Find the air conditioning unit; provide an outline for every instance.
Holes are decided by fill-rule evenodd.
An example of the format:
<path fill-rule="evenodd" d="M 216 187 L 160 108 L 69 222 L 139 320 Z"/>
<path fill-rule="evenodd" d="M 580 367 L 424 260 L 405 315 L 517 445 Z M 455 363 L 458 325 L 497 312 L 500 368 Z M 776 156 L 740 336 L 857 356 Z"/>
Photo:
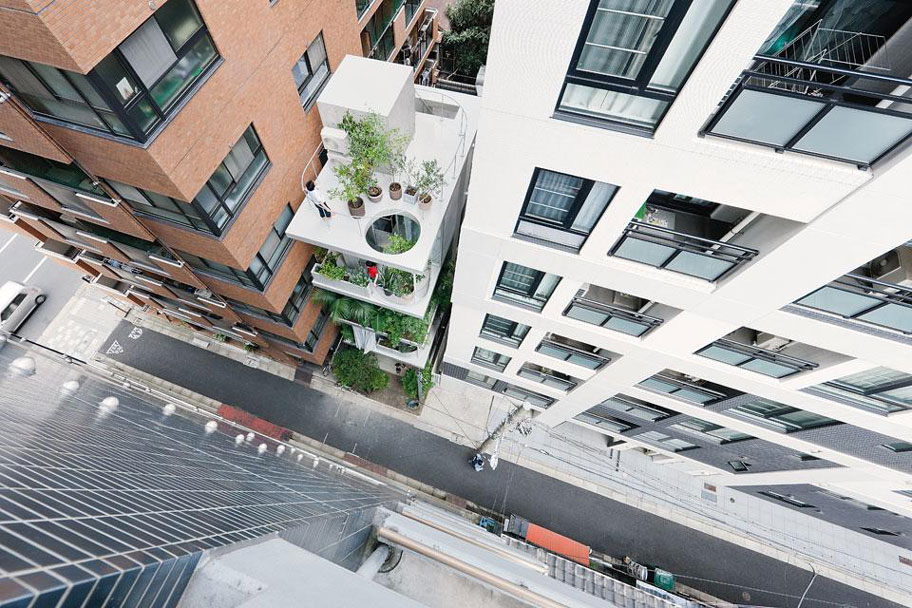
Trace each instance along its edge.
<path fill-rule="evenodd" d="M 870 265 L 871 275 L 877 280 L 905 287 L 912 288 L 912 248 L 901 246 L 872 261 Z"/>
<path fill-rule="evenodd" d="M 328 154 L 333 154 L 347 156 L 349 151 L 348 148 L 347 135 L 345 131 L 341 129 L 330 127 L 324 127 L 321 131 L 321 137 L 324 147 Z"/>
<path fill-rule="evenodd" d="M 763 332 L 758 332 L 754 344 L 758 348 L 765 350 L 777 352 L 781 350 L 791 342 L 791 340 L 773 335 L 774 334 Z"/>

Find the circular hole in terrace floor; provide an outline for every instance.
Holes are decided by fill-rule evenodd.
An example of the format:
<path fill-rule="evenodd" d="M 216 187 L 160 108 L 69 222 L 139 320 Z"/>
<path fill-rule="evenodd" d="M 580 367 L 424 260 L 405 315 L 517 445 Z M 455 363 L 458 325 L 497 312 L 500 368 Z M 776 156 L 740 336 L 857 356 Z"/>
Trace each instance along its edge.
<path fill-rule="evenodd" d="M 421 228 L 419 222 L 414 218 L 408 215 L 400 213 L 396 213 L 376 218 L 366 232 L 365 237 L 369 245 L 376 251 L 389 254 L 400 254 L 409 251 L 417 242 L 420 236 Z"/>

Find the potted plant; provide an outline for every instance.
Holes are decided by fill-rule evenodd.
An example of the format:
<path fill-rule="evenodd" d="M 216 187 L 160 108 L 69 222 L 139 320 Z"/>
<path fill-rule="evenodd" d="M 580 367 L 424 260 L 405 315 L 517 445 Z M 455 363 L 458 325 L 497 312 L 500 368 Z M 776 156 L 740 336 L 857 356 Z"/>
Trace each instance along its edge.
<path fill-rule="evenodd" d="M 334 165 L 333 170 L 338 179 L 338 186 L 328 193 L 338 200 L 347 202 L 351 217 L 363 217 L 365 213 L 364 203 L 361 197 L 371 186 L 375 186 L 370 170 L 366 165 L 352 161 L 351 163 Z"/>
<path fill-rule="evenodd" d="M 423 161 L 415 181 L 415 186 L 417 191 L 419 207 L 424 210 L 430 210 L 433 195 L 439 196 L 446 182 L 444 178 L 443 171 L 440 167 L 436 159 Z"/>
<path fill-rule="evenodd" d="M 369 199 L 373 202 L 378 202 L 381 200 L 383 193 L 382 189 L 378 185 L 374 184 L 369 187 L 367 193 Z"/>
<path fill-rule="evenodd" d="M 321 275 L 327 277 L 328 279 L 340 281 L 345 279 L 346 275 L 348 274 L 347 269 L 344 265 L 337 265 L 337 256 L 334 254 L 327 254 L 317 272 Z"/>
<path fill-rule="evenodd" d="M 418 170 L 415 161 L 411 159 L 405 159 L 402 163 L 402 170 L 407 180 L 407 184 L 404 190 L 403 200 L 407 203 L 414 204 L 417 198 L 417 188 L 414 184 L 416 183 Z"/>
<path fill-rule="evenodd" d="M 394 181 L 390 183 L 389 189 L 389 193 L 391 200 L 400 200 L 402 196 L 402 187 L 401 183 Z"/>
<path fill-rule="evenodd" d="M 216 332 L 214 336 L 214 338 L 217 342 L 222 343 L 223 343 L 227 342 L 228 338 L 229 337 L 225 334 L 220 332 Z"/>
<path fill-rule="evenodd" d="M 393 181 L 390 183 L 389 190 L 391 200 L 399 200 L 402 196 L 402 184 L 398 181 L 401 173 L 405 173 L 407 169 L 408 160 L 405 155 L 405 151 L 408 141 L 407 136 L 394 135 L 391 137 L 390 144 L 389 157 L 388 161 L 392 176 Z"/>

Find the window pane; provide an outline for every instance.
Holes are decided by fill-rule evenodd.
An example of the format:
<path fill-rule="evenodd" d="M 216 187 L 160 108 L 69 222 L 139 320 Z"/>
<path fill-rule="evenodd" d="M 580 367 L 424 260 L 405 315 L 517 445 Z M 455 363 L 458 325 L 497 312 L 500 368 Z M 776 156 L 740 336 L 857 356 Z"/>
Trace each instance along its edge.
<path fill-rule="evenodd" d="M 151 96 L 161 108 L 165 108 L 201 76 L 217 56 L 215 49 L 209 36 L 205 35 L 201 38 L 196 43 L 177 64 L 172 67 L 156 86 L 150 89 Z"/>
<path fill-rule="evenodd" d="M 583 180 L 577 177 L 544 170 L 539 170 L 528 204 L 524 211 L 524 215 L 535 218 L 547 220 L 557 223 L 563 223 L 572 208 L 583 185 Z"/>
<path fill-rule="evenodd" d="M 542 273 L 536 270 L 532 269 L 517 264 L 506 262 L 504 268 L 500 281 L 500 285 L 528 295 L 533 293 L 536 281 Z"/>
<path fill-rule="evenodd" d="M 179 49 L 203 25 L 190 0 L 170 0 L 155 12 L 155 18 L 175 50 Z"/>
<path fill-rule="evenodd" d="M 730 0 L 700 0 L 691 4 L 673 39 L 666 49 L 650 81 L 651 86 L 675 91 L 679 89 L 702 51 L 706 46 L 716 26 L 722 19 L 731 4 Z"/>
<path fill-rule="evenodd" d="M 778 363 L 761 359 L 754 359 L 741 366 L 742 368 L 772 377 L 777 378 L 781 378 L 796 373 L 797 370 L 793 367 L 788 366 Z"/>
<path fill-rule="evenodd" d="M 898 330 L 907 333 L 912 333 L 912 307 L 890 303 L 869 312 L 859 315 L 857 319 Z"/>
<path fill-rule="evenodd" d="M 713 345 L 698 353 L 702 356 L 716 360 L 731 365 L 738 365 L 750 359 L 751 356 L 714 345 Z"/>
<path fill-rule="evenodd" d="M 118 47 L 130 65 L 144 84 L 148 87 L 152 87 L 165 72 L 177 61 L 177 57 L 167 39 L 155 19 L 149 19 L 124 41 Z"/>
<path fill-rule="evenodd" d="M 678 251 L 676 248 L 627 236 L 614 253 L 615 256 L 630 260 L 647 264 L 656 267 L 660 267 L 668 261 L 668 259 Z"/>
<path fill-rule="evenodd" d="M 577 67 L 581 70 L 634 79 L 645 62 L 649 52 L 675 0 L 601 0 L 586 39 Z"/>
<path fill-rule="evenodd" d="M 560 109 L 593 117 L 613 119 L 636 126 L 652 129 L 663 115 L 670 102 L 633 95 L 611 90 L 568 83 L 560 101 Z"/>

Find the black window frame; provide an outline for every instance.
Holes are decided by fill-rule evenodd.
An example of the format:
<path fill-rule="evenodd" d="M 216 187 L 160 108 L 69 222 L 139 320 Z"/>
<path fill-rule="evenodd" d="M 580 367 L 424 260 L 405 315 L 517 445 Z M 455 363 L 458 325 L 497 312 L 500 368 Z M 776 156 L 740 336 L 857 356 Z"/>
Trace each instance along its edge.
<path fill-rule="evenodd" d="M 494 351 L 481 347 L 476 346 L 473 351 L 471 358 L 471 362 L 482 367 L 494 370 L 502 373 L 512 360 L 513 358 Z M 478 351 L 480 350 L 489 352 L 496 355 L 496 362 L 489 361 L 485 359 L 478 357 Z M 503 360 L 502 365 L 498 362 Z"/>
<path fill-rule="evenodd" d="M 272 165 L 271 161 L 259 136 L 252 122 L 242 133 L 238 140 L 232 147 L 228 154 L 243 140 L 248 140 L 248 134 L 256 140 L 257 148 L 251 150 L 253 155 L 251 161 L 238 177 L 234 177 L 224 163 L 228 153 L 221 161 L 194 198 L 192 203 L 201 214 L 207 225 L 215 236 L 221 236 L 227 231 L 240 214 L 263 180 Z M 246 190 L 241 193 L 233 209 L 228 204 L 226 200 L 235 193 L 241 180 L 247 176 L 247 171 L 260 164 L 254 176 L 250 179 Z M 222 211 L 225 215 L 223 221 L 216 221 L 199 200 L 200 194 L 206 190 L 215 202 L 214 211 Z M 212 184 L 213 179 L 219 172 L 221 168 L 233 178 L 227 188 L 220 194 L 216 186 Z M 262 154 L 262 160 L 257 160 Z"/>
<path fill-rule="evenodd" d="M 293 327 L 306 305 L 313 290 L 312 270 L 316 262 L 315 257 L 311 257 L 301 276 L 292 291 L 281 313 L 276 313 L 263 308 L 230 298 L 225 298 L 231 306 L 245 315 L 262 318 L 288 327 Z"/>
<path fill-rule="evenodd" d="M 293 245 L 294 241 L 286 232 L 288 224 L 283 229 L 277 228 L 286 210 L 290 211 L 292 219 L 295 211 L 287 203 L 276 222 L 270 227 L 270 231 L 279 238 L 279 243 L 273 252 L 267 258 L 263 253 L 263 248 L 268 244 L 269 236 L 254 257 L 254 261 L 259 261 L 262 266 L 259 274 L 249 266 L 245 271 L 181 251 L 181 255 L 190 266 L 201 273 L 222 281 L 242 286 L 247 289 L 261 292 L 266 290 Z M 274 263 L 274 267 L 269 265 Z"/>
<path fill-rule="evenodd" d="M 35 110 L 29 103 L 23 103 L 37 118 L 67 127 L 124 140 L 137 142 L 142 145 L 147 145 L 178 112 L 223 61 L 222 57 L 194 0 L 185 1 L 200 22 L 199 28 L 176 49 L 171 46 L 176 59 L 150 87 L 144 84 L 118 45 L 84 76 L 127 132 L 123 133 L 111 126 L 110 119 L 106 119 L 74 83 L 70 74 L 78 74 L 50 66 L 44 66 L 56 70 L 81 97 L 86 105 L 108 129 L 77 123 L 67 119 Z M 212 50 L 213 54 L 194 77 L 175 95 L 163 107 L 155 100 L 151 91 L 167 77 L 175 67 L 203 41 L 207 41 Z M 99 66 L 107 62 L 114 62 L 133 90 L 132 96 L 125 102 L 99 73 Z M 151 110 L 153 118 L 145 127 L 129 114 L 138 108 L 139 104 L 145 104 L 145 109 Z M 176 3 L 161 6 L 126 37 L 128 38 L 154 18 L 158 22 L 159 11 L 166 6 L 171 10 Z M 38 77 L 42 84 L 55 97 L 53 90 L 28 61 L 16 60 L 23 63 L 34 76 Z M 159 25 L 168 43 L 172 43 L 164 29 Z M 3 79 L 14 93 L 17 89 Z"/>
<path fill-rule="evenodd" d="M 497 315 L 490 314 L 486 314 L 480 329 L 479 336 L 517 349 L 522 343 L 532 327 Z M 508 334 L 502 334 L 489 330 L 489 321 L 498 321 L 506 323 L 509 328 Z M 518 331 L 522 335 L 517 339 L 512 339 L 507 336 L 516 336 Z"/>
<path fill-rule="evenodd" d="M 596 182 L 593 180 L 554 170 L 535 167 L 515 226 L 513 236 L 517 238 L 534 242 L 573 253 L 578 253 L 582 248 L 592 233 L 571 229 L 582 207 Z M 542 172 L 560 175 L 582 180 L 583 184 L 576 196 L 572 207 L 568 210 L 567 215 L 561 222 L 550 221 L 546 218 L 527 215 L 538 180 Z M 548 228 L 568 233 L 583 238 L 578 247 L 554 242 L 542 237 L 521 233 L 520 229 L 523 222 L 527 222 Z M 605 184 L 613 187 L 613 191 L 596 218 L 592 228 L 596 227 L 620 189 L 616 184 Z"/>
<path fill-rule="evenodd" d="M 543 280 L 549 273 L 514 262 L 504 261 L 501 267 L 495 286 L 492 298 L 499 301 L 539 312 L 547 305 L 563 278 L 556 275 L 551 275 L 557 277 L 557 281 L 551 291 L 543 301 L 535 297 L 535 293 Z M 530 286 L 527 292 L 503 285 L 502 281 L 507 269 L 508 263 L 537 273 Z M 540 302 L 542 306 L 536 306 L 513 299 L 508 296 L 499 296 L 498 290 L 505 292 L 528 298 Z"/>
<path fill-rule="evenodd" d="M 640 136 L 652 137 L 664 119 L 680 91 L 684 87 L 709 46 L 726 20 L 736 1 L 732 1 L 688 69 L 676 91 L 666 91 L 649 88 L 649 82 L 678 30 L 694 0 L 675 0 L 641 68 L 634 79 L 589 72 L 577 68 L 601 0 L 590 0 L 580 33 L 555 105 L 554 117 Z M 568 84 L 572 84 L 612 91 L 634 96 L 666 102 L 666 106 L 651 127 L 641 126 L 608 117 L 596 117 L 560 108 Z"/>
<path fill-rule="evenodd" d="M 311 109 L 315 103 L 316 99 L 323 87 L 328 81 L 332 74 L 325 43 L 325 39 L 321 30 L 292 68 L 292 73 L 296 83 L 299 96 L 301 99 L 302 107 L 306 110 Z M 323 48 L 324 60 L 320 65 L 326 65 L 326 72 L 319 84 L 312 91 L 306 99 L 303 96 L 306 90 L 313 80 L 316 74 L 316 70 L 312 64 L 310 54 L 311 48 L 319 40 Z M 305 61 L 309 74 L 309 76 L 302 82 L 298 84 L 295 75 L 294 69 L 302 60 Z"/>
<path fill-rule="evenodd" d="M 153 192 L 108 178 L 106 182 L 122 201 L 126 203 L 135 214 L 160 222 L 169 224 L 185 230 L 191 230 L 216 237 L 220 236 L 220 233 L 206 213 L 199 206 L 195 201 L 187 202 L 181 201 L 172 197 Z M 131 197 L 124 195 L 118 186 L 122 186 L 134 189 L 143 200 L 138 201 Z M 167 209 L 155 201 L 151 194 L 167 200 L 173 205 L 173 209 Z M 186 221 L 181 221 L 169 215 L 163 215 L 153 210 L 165 209 L 175 215 L 182 217 Z"/>

